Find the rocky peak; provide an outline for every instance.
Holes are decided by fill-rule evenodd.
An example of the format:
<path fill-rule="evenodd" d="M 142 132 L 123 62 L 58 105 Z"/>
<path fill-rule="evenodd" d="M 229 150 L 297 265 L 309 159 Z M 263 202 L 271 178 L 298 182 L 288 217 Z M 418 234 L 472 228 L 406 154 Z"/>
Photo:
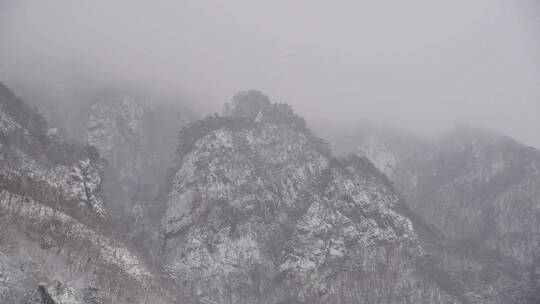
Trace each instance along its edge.
<path fill-rule="evenodd" d="M 241 92 L 234 96 L 231 102 L 226 104 L 224 107 L 223 115 L 237 119 L 251 120 L 256 122 L 269 121 L 276 123 L 291 122 L 295 121 L 301 124 L 305 124 L 302 118 L 294 113 L 292 109 L 288 104 L 282 103 L 272 103 L 266 95 L 258 91 L 250 90 L 251 91 Z"/>
<path fill-rule="evenodd" d="M 145 139 L 144 116 L 145 112 L 143 107 L 131 97 L 125 97 L 123 98 L 114 98 L 110 100 L 102 100 L 92 105 L 90 109 L 90 113 L 88 125 L 88 142 L 99 150 L 106 159 L 115 167 L 122 166 L 129 154 L 141 149 L 141 141 Z M 130 148 L 135 151 L 129 151 Z"/>
<path fill-rule="evenodd" d="M 213 115 L 182 128 L 177 169 L 172 181 L 165 215 L 162 221 L 164 243 L 164 262 L 172 278 L 185 288 L 186 301 L 221 303 L 296 303 L 337 303 L 341 301 L 394 302 L 405 294 L 413 303 L 430 303 L 436 297 L 452 300 L 445 292 L 416 272 L 414 260 L 422 254 L 411 222 L 399 213 L 399 199 L 384 176 L 365 158 L 339 159 L 332 157 L 327 145 L 311 133 L 301 118 L 287 105 L 271 103 L 266 96 L 253 91 L 236 96 L 226 116 Z M 416 284 L 427 287 L 420 291 Z M 257 120 L 260 112 L 264 119 Z"/>
<path fill-rule="evenodd" d="M 448 303 L 473 304 L 534 303 L 539 297 L 538 227 L 540 192 L 540 153 L 498 134 L 462 127 L 439 139 L 420 139 L 387 131 L 376 134 L 363 133 L 359 155 L 339 158 L 333 156 L 327 144 L 311 132 L 304 120 L 286 104 L 272 103 L 266 95 L 253 90 L 236 95 L 221 115 L 213 115 L 184 125 L 183 112 L 126 92 L 101 96 L 87 110 L 89 146 L 64 142 L 62 132 L 49 127 L 39 113 L 0 84 L 0 303 L 269 303 Z M 182 125 L 175 154 L 176 132 Z"/>
<path fill-rule="evenodd" d="M 35 109 L 27 105 L 4 87 L 0 85 L 0 152 L 3 157 L 0 164 L 0 303 L 33 303 L 41 297 L 41 302 L 64 303 L 74 300 L 73 296 L 88 288 L 98 289 L 100 295 L 118 303 L 134 302 L 119 294 L 117 290 L 131 290 L 136 294 L 143 293 L 138 289 L 153 283 L 154 278 L 141 259 L 115 237 L 101 191 L 104 162 L 95 148 L 85 145 L 65 142 L 46 128 L 46 123 L 40 123 L 41 117 Z M 57 288 L 76 283 L 76 289 Z M 55 280 L 63 283 L 58 285 Z"/>
<path fill-rule="evenodd" d="M 155 263 L 160 253 L 159 226 L 160 219 L 165 207 L 167 182 L 170 167 L 174 166 L 175 152 L 179 130 L 186 121 L 190 114 L 179 105 L 168 103 L 151 95 L 127 90 L 110 90 L 101 94 L 97 94 L 94 102 L 87 111 L 88 128 L 87 133 L 88 140 L 108 162 L 103 177 L 105 181 L 102 193 L 107 199 L 108 210 L 119 233 L 135 248 Z"/>
<path fill-rule="evenodd" d="M 469 297 L 483 299 L 490 297 L 502 302 L 517 303 L 537 293 L 538 283 L 528 278 L 536 277 L 539 267 L 536 251 L 539 247 L 537 230 L 540 198 L 540 176 L 537 169 L 540 165 L 540 152 L 492 131 L 459 124 L 452 132 L 435 139 L 426 139 L 411 148 L 412 141 L 394 140 L 388 138 L 382 149 L 369 142 L 362 144 L 360 150 L 371 152 L 362 154 L 373 160 L 380 169 L 386 169 L 380 160 L 392 159 L 392 172 L 388 175 L 419 220 L 416 224 L 426 227 L 438 236 L 437 246 L 433 245 L 433 238 L 424 239 L 427 248 L 445 248 L 440 252 L 430 252 L 435 256 L 445 256 L 438 266 L 459 277 L 468 276 L 471 267 L 485 273 L 492 273 L 491 279 L 479 276 L 463 287 Z M 503 300 L 502 292 L 516 293 Z"/>

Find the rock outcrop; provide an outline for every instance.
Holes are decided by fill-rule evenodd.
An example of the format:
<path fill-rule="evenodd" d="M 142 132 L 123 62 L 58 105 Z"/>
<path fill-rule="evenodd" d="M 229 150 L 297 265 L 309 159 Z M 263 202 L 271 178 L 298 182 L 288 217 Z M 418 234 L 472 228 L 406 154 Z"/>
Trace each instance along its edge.
<path fill-rule="evenodd" d="M 50 128 L 39 113 L 0 84 L 0 303 L 92 304 L 119 303 L 379 303 L 468 304 L 539 303 L 539 276 L 540 152 L 500 135 L 465 127 L 437 141 L 392 134 L 367 136 L 360 148 L 360 154 L 343 158 L 333 157 L 328 145 L 310 131 L 304 120 L 287 105 L 271 103 L 266 95 L 253 91 L 238 94 L 220 115 L 214 115 L 186 124 L 186 116 L 176 108 L 152 105 L 128 94 L 111 94 L 97 99 L 86 111 L 88 144 L 66 143 L 57 129 Z"/>
<path fill-rule="evenodd" d="M 432 249 L 433 262 L 453 277 L 454 284 L 460 293 L 467 294 L 473 303 L 533 303 L 539 298 L 538 271 L 538 260 L 540 235 L 538 230 L 540 205 L 540 152 L 494 132 L 460 125 L 453 132 L 435 140 L 403 140 L 406 136 L 400 136 L 401 144 L 389 136 L 373 134 L 359 148 L 360 154 L 371 158 L 385 170 L 412 210 L 433 235 L 424 239 L 424 247 Z M 390 170 L 376 159 L 393 159 Z"/>
<path fill-rule="evenodd" d="M 164 262 L 170 275 L 186 292 L 185 302 L 219 303 L 459 303 L 416 266 L 423 255 L 410 219 L 400 214 L 400 201 L 385 178 L 368 160 L 356 157 L 341 160 L 332 157 L 326 144 L 312 134 L 299 116 L 295 115 L 287 105 L 270 103 L 267 97 L 257 92 L 246 92 L 235 97 L 225 116 L 211 116 L 187 126 L 181 131 L 178 167 L 170 190 L 167 210 L 162 225 L 164 240 Z"/>
<path fill-rule="evenodd" d="M 102 297 L 110 303 L 141 303 L 148 289 L 156 286 L 156 278 L 146 267 L 144 262 L 127 247 L 115 238 L 109 222 L 109 216 L 101 194 L 103 162 L 96 150 L 89 146 L 64 143 L 54 136 L 55 132 L 47 130 L 45 121 L 37 111 L 12 94 L 6 87 L 0 86 L 0 245 L 0 303 L 76 303 L 81 300 L 84 290 L 95 290 L 96 297 Z"/>
<path fill-rule="evenodd" d="M 99 94 L 87 112 L 88 129 L 87 133 L 88 143 L 96 148 L 109 164 L 104 171 L 105 182 L 102 193 L 106 197 L 113 221 L 124 238 L 154 260 L 160 252 L 159 229 L 160 218 L 165 209 L 166 187 L 169 176 L 169 169 L 174 163 L 179 130 L 185 124 L 190 114 L 177 107 L 138 94 L 121 91 L 111 91 L 105 94 Z"/>

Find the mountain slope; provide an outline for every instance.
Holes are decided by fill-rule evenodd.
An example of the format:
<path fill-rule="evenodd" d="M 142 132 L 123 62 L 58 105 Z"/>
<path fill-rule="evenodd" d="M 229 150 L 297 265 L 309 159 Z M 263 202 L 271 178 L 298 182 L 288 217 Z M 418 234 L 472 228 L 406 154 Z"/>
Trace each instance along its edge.
<path fill-rule="evenodd" d="M 0 303 L 13 303 L 88 303 L 92 300 L 119 303 L 141 302 L 147 291 L 157 287 L 155 278 L 139 257 L 114 238 L 100 191 L 102 183 L 101 175 L 103 162 L 93 147 L 65 143 L 56 137 L 55 129 L 47 130 L 45 121 L 37 111 L 20 100 L 4 86 L 0 84 L 0 189 L 0 266 L 1 270 L 0 289 Z"/>
<path fill-rule="evenodd" d="M 400 202 L 386 180 L 367 160 L 355 157 L 348 159 L 334 159 L 325 144 L 307 129 L 303 120 L 285 104 L 271 104 L 263 94 L 251 91 L 236 96 L 225 117 L 213 116 L 191 124 L 182 130 L 179 148 L 179 164 L 170 189 L 168 207 L 162 225 L 164 240 L 164 263 L 171 275 L 186 292 L 185 301 L 208 303 L 351 303 L 453 303 L 453 299 L 427 276 L 418 271 L 416 264 L 422 253 L 410 221 L 396 211 Z"/>
<path fill-rule="evenodd" d="M 38 111 L 17 98 L 4 85 L 0 90 L 0 303 L 396 303 L 536 303 L 538 296 L 538 213 L 540 201 L 539 152 L 497 134 L 464 127 L 438 140 L 426 140 L 394 133 L 368 134 L 360 147 L 361 156 L 335 158 L 326 143 L 312 134 L 303 119 L 287 105 L 271 103 L 266 95 L 253 91 L 238 94 L 225 108 L 223 116 L 215 115 L 187 124 L 184 113 L 177 108 L 149 106 L 143 99 L 124 94 L 101 95 L 86 111 L 88 145 L 65 143 L 56 129 L 49 129 Z M 182 125 L 176 149 L 177 131 Z"/>
<path fill-rule="evenodd" d="M 490 303 L 524 303 L 529 300 L 534 302 L 538 293 L 538 249 L 540 237 L 538 230 L 540 203 L 540 152 L 520 144 L 509 138 L 490 131 L 459 125 L 453 132 L 435 140 L 416 141 L 404 135 L 399 143 L 383 133 L 374 134 L 360 145 L 359 153 L 374 159 L 383 157 L 395 160 L 389 173 L 397 189 L 406 199 L 409 206 L 427 226 L 438 235 L 437 239 L 429 238 L 428 243 L 437 245 L 432 254 L 439 257 L 440 266 L 453 273 L 465 290 Z"/>
<path fill-rule="evenodd" d="M 178 106 L 167 105 L 154 98 L 124 90 L 109 90 L 108 92 L 97 94 L 92 104 L 86 111 L 88 143 L 95 147 L 103 157 L 107 159 L 109 165 L 104 170 L 105 182 L 102 193 L 107 198 L 110 214 L 120 233 L 131 243 L 139 248 L 148 256 L 156 260 L 160 250 L 159 227 L 160 218 L 165 207 L 166 187 L 170 168 L 174 163 L 178 132 L 190 116 L 188 111 Z"/>

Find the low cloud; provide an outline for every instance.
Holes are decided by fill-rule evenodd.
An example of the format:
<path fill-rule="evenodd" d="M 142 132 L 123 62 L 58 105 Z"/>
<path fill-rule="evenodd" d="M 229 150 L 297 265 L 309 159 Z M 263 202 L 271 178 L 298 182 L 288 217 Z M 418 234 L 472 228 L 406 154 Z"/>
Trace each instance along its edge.
<path fill-rule="evenodd" d="M 540 30 L 540 6 L 534 1 L 425 1 L 403 2 L 344 1 L 340 2 L 316 1 L 85 1 L 0 1 L 0 79 L 24 94 L 35 96 L 34 102 L 59 98 L 71 103 L 78 92 L 116 83 L 126 83 L 173 97 L 203 112 L 215 112 L 239 90 L 259 89 L 277 101 L 289 103 L 315 127 L 340 126 L 347 128 L 362 123 L 382 123 L 423 133 L 441 132 L 459 122 L 488 127 L 517 138 L 527 144 L 540 147 Z"/>

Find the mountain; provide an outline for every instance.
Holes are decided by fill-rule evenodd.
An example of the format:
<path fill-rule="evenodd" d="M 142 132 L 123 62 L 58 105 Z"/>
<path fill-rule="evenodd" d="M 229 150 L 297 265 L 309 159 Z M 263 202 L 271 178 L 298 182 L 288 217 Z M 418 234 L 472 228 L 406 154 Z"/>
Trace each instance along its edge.
<path fill-rule="evenodd" d="M 266 95 L 254 90 L 237 94 L 220 115 L 216 114 L 197 120 L 184 108 L 126 91 L 110 91 L 97 95 L 78 115 L 81 125 L 73 134 L 85 140 L 67 141 L 63 131 L 49 127 L 41 113 L 0 84 L 0 303 L 92 304 L 119 303 L 411 303 L 440 304 L 538 303 L 538 212 L 540 201 L 539 152 L 498 134 L 463 126 L 438 139 L 425 139 L 389 130 L 370 130 L 339 139 L 358 148 L 356 156 L 334 157 L 327 143 L 313 134 L 304 120 L 286 104 L 272 103 Z"/>
<path fill-rule="evenodd" d="M 510 138 L 488 130 L 461 125 L 452 132 L 436 139 L 424 140 L 396 132 L 373 132 L 360 141 L 358 153 L 367 157 L 392 180 L 396 188 L 419 219 L 419 225 L 425 226 L 432 236 L 424 239 L 424 247 L 432 249 L 432 254 L 440 267 L 451 274 L 460 293 L 472 295 L 481 303 L 536 303 L 539 298 L 538 274 L 540 265 L 538 259 L 540 235 L 538 228 L 540 221 L 540 152 L 517 142 Z"/>
<path fill-rule="evenodd" d="M 105 163 L 94 147 L 67 143 L 58 138 L 56 129 L 47 129 L 47 124 L 39 112 L 18 98 L 5 85 L 0 85 L 0 225 L 0 303 L 126 303 L 143 302 L 144 297 L 152 294 L 159 300 L 159 279 L 138 255 L 115 237 L 108 211 L 101 192 L 103 183 L 102 174 Z"/>
<path fill-rule="evenodd" d="M 84 111 L 87 124 L 87 140 L 90 145 L 94 146 L 108 162 L 108 166 L 104 169 L 104 184 L 102 193 L 107 199 L 110 213 L 121 234 L 153 259 L 157 259 L 160 250 L 159 225 L 161 216 L 165 208 L 169 170 L 174 164 L 179 131 L 193 116 L 190 112 L 183 108 L 162 102 L 158 99 L 135 92 L 123 90 L 109 90 L 95 95 L 90 107 Z"/>
<path fill-rule="evenodd" d="M 216 115 L 190 124 L 181 131 L 177 169 L 172 182 L 162 229 L 164 237 L 164 266 L 185 294 L 184 302 L 207 303 L 459 303 L 416 265 L 422 258 L 423 254 L 411 221 L 400 213 L 400 201 L 385 177 L 365 158 L 354 157 L 339 159 L 331 156 L 327 144 L 312 134 L 301 117 L 297 116 L 287 104 L 273 104 L 261 93 L 250 91 L 236 96 L 223 117 Z"/>

